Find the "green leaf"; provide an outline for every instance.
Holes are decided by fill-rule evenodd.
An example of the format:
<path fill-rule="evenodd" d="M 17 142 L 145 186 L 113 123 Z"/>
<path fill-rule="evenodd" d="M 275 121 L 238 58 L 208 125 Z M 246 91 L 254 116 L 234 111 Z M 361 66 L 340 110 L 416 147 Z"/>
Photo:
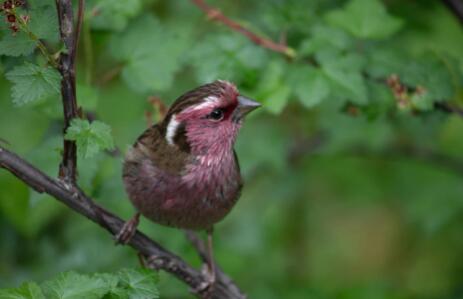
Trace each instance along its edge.
<path fill-rule="evenodd" d="M 56 94 L 60 92 L 60 84 L 61 76 L 57 70 L 51 67 L 42 67 L 29 63 L 25 63 L 24 65 L 15 67 L 15 68 L 7 73 L 6 74 L 7 79 L 13 83 L 12 92 L 13 102 L 17 105 L 21 105 Z"/>
<path fill-rule="evenodd" d="M 32 40 L 27 34 L 23 32 L 19 32 L 14 35 L 10 32 L 6 32 L 2 40 L 0 40 L 0 55 L 16 56 L 27 55 L 31 54 L 34 50 L 36 46 L 36 41 Z"/>
<path fill-rule="evenodd" d="M 193 65 L 193 67 L 200 82 L 210 82 L 219 78 L 239 82 L 249 73 L 258 70 L 264 66 L 267 61 L 268 56 L 265 50 L 252 44 L 242 36 L 233 34 L 225 34 L 206 38 L 197 44 L 192 50 L 189 55 L 189 60 Z"/>
<path fill-rule="evenodd" d="M 32 8 L 30 11 L 30 20 L 28 24 L 28 28 L 39 38 L 48 40 L 53 42 L 57 42 L 59 37 L 59 28 L 56 8 L 55 5 L 44 3 L 40 1 L 34 1 L 35 3 L 31 4 Z"/>
<path fill-rule="evenodd" d="M 138 15 L 142 8 L 142 0 L 127 0 L 123 1 L 105 0 L 89 0 L 87 6 L 87 13 L 92 14 L 90 21 L 92 28 L 116 31 L 121 31 L 126 27 L 130 19 Z"/>
<path fill-rule="evenodd" d="M 380 0 L 350 0 L 343 9 L 334 10 L 326 15 L 326 20 L 331 24 L 339 27 L 349 32 L 353 35 L 359 38 L 372 39 L 381 39 L 386 38 L 397 32 L 402 26 L 402 21 L 399 19 L 388 14 L 383 4 Z"/>
<path fill-rule="evenodd" d="M 19 288 L 1 289 L 0 290 L 0 298 L 5 299 L 45 299 L 45 297 L 40 288 L 36 283 L 30 282 L 29 282 L 22 284 Z"/>
<path fill-rule="evenodd" d="M 326 99 L 330 92 L 329 86 L 330 87 L 328 78 L 318 69 L 312 68 L 308 66 L 301 66 L 297 65 L 291 69 L 290 75 L 287 81 L 292 87 L 294 92 L 297 96 L 300 101 L 305 107 L 310 108 L 318 104 L 325 99 Z"/>
<path fill-rule="evenodd" d="M 119 288 L 121 288 L 127 292 L 128 298 L 133 299 L 152 299 L 159 298 L 159 293 L 157 287 L 157 273 L 152 270 L 148 269 L 141 268 L 139 269 L 125 269 L 119 272 Z"/>
<path fill-rule="evenodd" d="M 156 18 L 150 15 L 146 15 L 139 18 L 128 26 L 126 30 L 120 34 L 114 36 L 110 43 L 110 49 L 112 56 L 125 64 L 122 71 L 122 76 L 126 83 L 134 90 L 142 93 L 162 90 L 166 90 L 172 85 L 175 72 L 178 71 L 181 65 L 181 55 L 188 45 L 186 42 L 187 32 L 180 33 L 170 31 L 163 27 Z M 145 34 L 148 27 L 150 30 L 150 35 Z"/>
<path fill-rule="evenodd" d="M 305 55 L 309 56 L 319 52 L 334 51 L 337 53 L 347 50 L 353 46 L 354 42 L 353 38 L 341 29 L 325 26 L 317 25 L 310 29 L 310 38 L 304 40 L 301 45 L 298 51 L 301 55 Z"/>
<path fill-rule="evenodd" d="M 91 277 L 86 275 L 82 275 L 72 271 L 60 274 L 57 278 L 42 284 L 43 291 L 47 299 L 101 299 L 109 290 L 108 285 L 101 279 L 97 277 Z"/>
<path fill-rule="evenodd" d="M 365 80 L 362 75 L 362 71 L 365 61 L 361 56 L 355 54 L 351 54 L 324 62 L 321 69 L 326 76 L 333 83 L 335 88 L 334 92 L 344 98 L 348 99 L 354 103 L 362 105 L 368 103 L 368 94 Z"/>
<path fill-rule="evenodd" d="M 420 93 L 415 93 L 411 95 L 410 100 L 411 103 L 415 109 L 422 111 L 429 111 L 433 109 L 434 105 L 434 101 L 433 99 L 427 91 L 424 91 Z"/>
<path fill-rule="evenodd" d="M 286 85 L 278 85 L 265 99 L 265 103 L 264 107 L 265 107 L 271 112 L 275 114 L 279 114 L 285 107 L 288 101 L 289 97 L 291 93 L 291 89 Z"/>
<path fill-rule="evenodd" d="M 433 55 L 426 55 L 412 60 L 403 66 L 399 73 L 401 79 L 406 85 L 414 87 L 420 86 L 424 88 L 435 101 L 441 101 L 450 100 L 453 96 L 455 92 L 451 75 L 443 62 L 439 60 Z"/>
<path fill-rule="evenodd" d="M 285 73 L 286 71 L 284 62 L 278 60 L 274 60 L 269 64 L 265 70 L 257 88 L 256 94 L 256 98 L 264 102 L 264 108 L 273 113 L 276 114 L 280 113 L 285 107 L 291 93 L 291 88 L 287 84 L 285 78 Z"/>
<path fill-rule="evenodd" d="M 30 8 L 24 14 L 29 16 L 30 20 L 27 26 L 30 31 L 40 39 L 45 39 L 54 42 L 58 42 L 58 22 L 56 8 L 54 5 L 48 4 L 38 3 L 38 1 L 28 1 Z M 37 45 L 37 41 L 30 38 L 28 34 L 23 31 L 20 31 L 13 35 L 9 30 L 5 30 L 4 38 L 0 40 L 0 55 L 17 56 L 25 55 L 26 56 L 32 54 Z"/>
<path fill-rule="evenodd" d="M 88 120 L 77 119 L 73 119 L 65 135 L 65 139 L 75 141 L 77 145 L 78 155 L 83 158 L 88 158 L 92 157 L 99 152 L 103 150 L 110 150 L 115 146 L 111 134 L 111 127 L 102 122 L 98 121 L 94 121 L 90 124 Z"/>

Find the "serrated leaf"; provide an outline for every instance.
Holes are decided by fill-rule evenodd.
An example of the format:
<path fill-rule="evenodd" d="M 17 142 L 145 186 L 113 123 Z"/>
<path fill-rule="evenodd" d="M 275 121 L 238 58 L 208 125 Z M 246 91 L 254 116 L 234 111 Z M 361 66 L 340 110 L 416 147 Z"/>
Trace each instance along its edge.
<path fill-rule="evenodd" d="M 120 286 L 127 291 L 128 298 L 133 299 L 152 299 L 159 298 L 159 293 L 157 287 L 157 273 L 152 270 L 148 269 L 144 269 L 125 269 L 119 272 L 119 282 Z"/>
<path fill-rule="evenodd" d="M 45 299 L 45 297 L 40 288 L 36 283 L 30 282 L 29 282 L 22 284 L 20 287 L 16 288 L 4 289 L 0 289 L 0 298 L 5 299 Z"/>
<path fill-rule="evenodd" d="M 57 278 L 42 284 L 43 291 L 47 299 L 80 299 L 84 298 L 89 299 L 100 299 L 107 293 L 109 289 L 107 284 L 101 279 L 97 277 L 91 277 L 86 275 L 82 275 L 72 271 L 60 274 Z"/>
<path fill-rule="evenodd" d="M 398 18 L 392 16 L 388 14 L 383 4 L 380 0 L 350 0 L 344 8 L 333 11 L 326 15 L 326 20 L 331 24 L 339 27 L 349 32 L 353 35 L 359 38 L 372 39 L 381 39 L 386 38 L 397 32 L 402 26 L 402 21 Z"/>
<path fill-rule="evenodd" d="M 76 141 L 78 154 L 81 158 L 90 158 L 102 150 L 109 150 L 113 148 L 114 144 L 110 127 L 104 123 L 99 121 L 94 121 L 90 124 L 88 120 L 77 119 L 73 119 L 65 135 L 65 139 Z"/>
<path fill-rule="evenodd" d="M 42 67 L 29 63 L 25 63 L 24 65 L 15 67 L 15 68 L 7 73 L 6 74 L 7 79 L 13 83 L 12 92 L 13 102 L 17 105 L 21 105 L 56 94 L 60 93 L 60 84 L 61 76 L 57 70 L 51 67 Z"/>
<path fill-rule="evenodd" d="M 36 46 L 36 41 L 32 40 L 27 34 L 23 32 L 19 32 L 14 35 L 8 31 L 0 42 L 0 55 L 16 56 L 27 55 L 31 54 L 34 50 Z"/>
<path fill-rule="evenodd" d="M 365 80 L 359 72 L 351 72 L 340 69 L 333 66 L 327 66 L 323 68 L 323 69 L 327 77 L 331 79 L 335 83 L 346 91 L 347 91 L 347 96 L 353 103 L 362 104 L 366 104 L 368 100 L 367 97 L 367 91 L 365 83 Z"/>
<path fill-rule="evenodd" d="M 142 93 L 167 89 L 172 85 L 175 72 L 181 67 L 181 54 L 187 45 L 186 40 L 186 33 L 179 33 L 167 31 L 152 15 L 144 15 L 129 25 L 125 31 L 120 34 L 114 36 L 110 43 L 110 50 L 112 55 L 118 60 L 122 61 L 124 65 L 122 72 L 122 76 L 126 83 L 134 90 Z M 145 34 L 148 27 L 150 31 L 149 35 Z"/>
<path fill-rule="evenodd" d="M 28 1 L 30 9 L 23 14 L 28 15 L 30 20 L 27 25 L 28 29 L 36 36 L 40 39 L 46 39 L 55 43 L 58 39 L 58 22 L 56 10 L 54 5 L 39 3 L 36 1 Z M 33 40 L 28 34 L 21 30 L 13 35 L 10 31 L 6 31 L 4 36 L 0 41 L 0 55 L 16 56 L 29 55 L 33 52 L 37 45 L 37 41 Z"/>
<path fill-rule="evenodd" d="M 39 38 L 48 40 L 54 42 L 58 41 L 59 35 L 59 31 L 57 13 L 55 5 L 47 4 L 37 2 L 32 4 L 32 8 L 30 11 L 30 20 L 28 24 L 28 28 Z"/>
<path fill-rule="evenodd" d="M 336 92 L 343 97 L 349 99 L 354 103 L 362 105 L 368 103 L 368 94 L 365 79 L 362 75 L 362 71 L 365 61 L 361 56 L 354 54 L 343 56 L 336 59 L 333 59 L 324 63 L 321 68 L 323 72 L 337 88 L 334 92 Z"/>

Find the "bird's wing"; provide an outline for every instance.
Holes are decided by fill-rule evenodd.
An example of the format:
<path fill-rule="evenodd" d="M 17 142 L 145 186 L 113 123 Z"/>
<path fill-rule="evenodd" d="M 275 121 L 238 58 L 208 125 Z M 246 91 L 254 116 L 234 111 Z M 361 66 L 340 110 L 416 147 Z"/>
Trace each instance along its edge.
<path fill-rule="evenodd" d="M 130 159 L 141 160 L 147 159 L 152 162 L 153 166 L 161 170 L 171 174 L 180 174 L 184 167 L 188 157 L 188 152 L 186 152 L 177 146 L 169 144 L 163 135 L 159 126 L 160 125 L 154 125 L 146 130 L 136 141 L 131 150 L 127 155 L 126 160 Z"/>

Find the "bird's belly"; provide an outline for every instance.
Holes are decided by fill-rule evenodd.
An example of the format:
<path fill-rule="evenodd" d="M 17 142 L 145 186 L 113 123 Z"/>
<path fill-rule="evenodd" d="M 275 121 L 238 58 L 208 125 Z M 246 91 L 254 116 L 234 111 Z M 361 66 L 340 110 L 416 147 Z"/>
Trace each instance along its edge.
<path fill-rule="evenodd" d="M 194 184 L 182 181 L 180 177 L 161 176 L 153 177 L 145 176 L 125 177 L 124 182 L 129 197 L 134 205 L 142 215 L 155 222 L 164 225 L 187 229 L 207 229 L 225 217 L 233 207 L 240 194 L 241 184 L 239 173 L 235 176 L 229 176 L 228 178 L 219 180 L 207 180 L 195 182 Z"/>
<path fill-rule="evenodd" d="M 138 200 L 134 198 L 133 202 L 137 209 L 146 217 L 159 224 L 187 229 L 207 229 L 225 217 L 233 207 L 239 195 L 239 190 L 230 190 L 227 196 L 221 197 L 217 197 L 192 191 L 193 192 L 185 192 L 181 190 L 177 190 L 177 192 L 162 193 L 158 192 L 154 192 L 146 195 L 144 200 Z"/>

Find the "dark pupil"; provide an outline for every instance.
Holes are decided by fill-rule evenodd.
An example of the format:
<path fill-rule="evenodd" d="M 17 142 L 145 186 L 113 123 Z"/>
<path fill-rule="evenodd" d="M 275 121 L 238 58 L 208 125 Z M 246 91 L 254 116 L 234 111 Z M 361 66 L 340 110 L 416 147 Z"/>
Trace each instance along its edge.
<path fill-rule="evenodd" d="M 220 120 L 223 116 L 223 111 L 220 109 L 216 109 L 214 110 L 210 113 L 210 117 L 215 120 Z"/>

